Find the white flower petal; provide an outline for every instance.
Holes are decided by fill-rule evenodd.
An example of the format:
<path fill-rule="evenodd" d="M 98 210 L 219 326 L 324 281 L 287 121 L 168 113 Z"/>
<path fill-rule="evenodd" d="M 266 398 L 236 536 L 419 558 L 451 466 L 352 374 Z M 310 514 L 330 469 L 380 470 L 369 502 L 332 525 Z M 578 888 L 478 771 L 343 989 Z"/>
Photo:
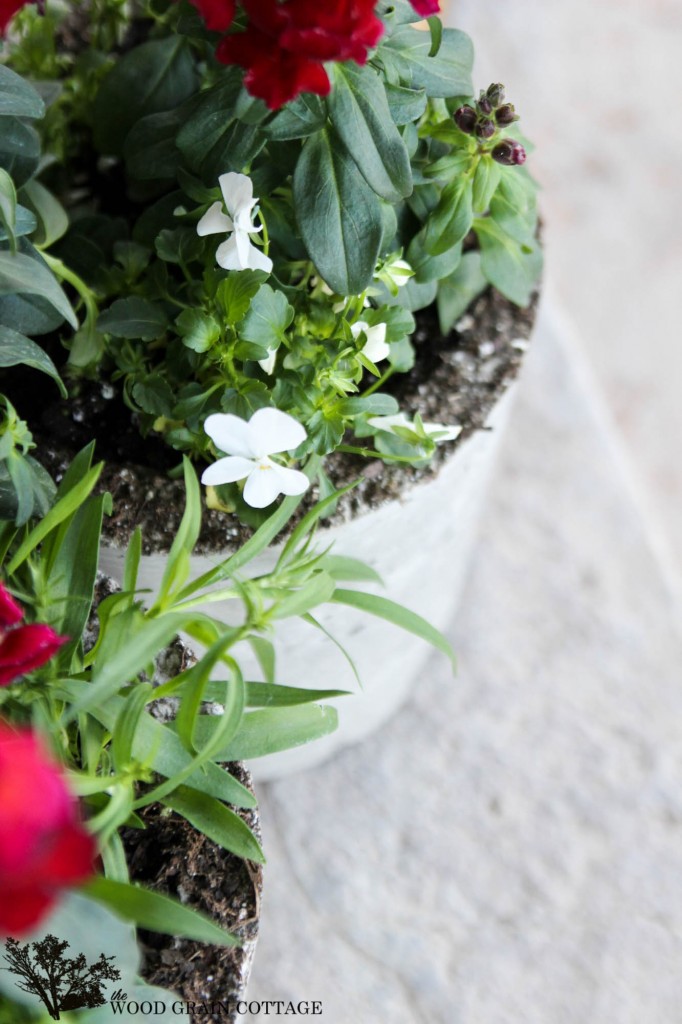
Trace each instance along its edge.
<path fill-rule="evenodd" d="M 250 210 L 255 202 L 253 195 L 253 183 L 248 176 L 235 172 L 228 172 L 219 176 L 219 183 L 228 213 L 233 217 L 246 206 Z"/>
<path fill-rule="evenodd" d="M 246 481 L 243 494 L 245 502 L 255 508 L 265 508 L 276 499 L 280 492 L 280 480 L 273 464 L 264 459 L 260 464 L 256 465 Z"/>
<path fill-rule="evenodd" d="M 219 460 L 205 470 L 202 475 L 201 480 L 203 484 L 214 486 L 237 481 L 247 477 L 257 465 L 253 460 L 231 455 Z"/>
<path fill-rule="evenodd" d="M 310 485 L 310 481 L 306 475 L 301 471 L 273 464 L 273 468 L 277 479 L 280 491 L 286 495 L 298 495 L 304 493 Z"/>
<path fill-rule="evenodd" d="M 277 349 L 271 349 L 267 357 L 258 361 L 259 365 L 267 375 L 272 375 L 275 367 L 277 355 Z"/>
<path fill-rule="evenodd" d="M 215 413 L 208 416 L 204 424 L 204 429 L 219 450 L 229 455 L 240 456 L 247 458 L 253 458 L 255 454 L 251 447 L 249 440 L 250 436 L 249 425 L 245 420 L 232 414 Z"/>
<path fill-rule="evenodd" d="M 376 363 L 388 357 L 390 353 L 390 347 L 386 341 L 387 325 L 383 322 L 372 327 L 368 327 L 365 331 L 367 340 L 361 352 L 368 357 L 367 358 Z"/>
<path fill-rule="evenodd" d="M 399 426 L 412 428 L 413 424 L 409 420 L 405 413 L 400 412 L 392 415 L 371 417 L 367 421 L 369 425 L 373 426 L 381 430 L 391 432 L 393 426 Z"/>
<path fill-rule="evenodd" d="M 246 264 L 242 263 L 237 241 L 238 233 L 234 233 L 225 241 L 219 245 L 216 251 L 216 261 L 224 270 L 242 270 L 247 268 Z"/>
<path fill-rule="evenodd" d="M 274 266 L 272 261 L 261 249 L 254 245 L 250 245 L 248 256 L 248 265 L 250 269 L 257 270 L 262 270 L 269 274 Z"/>
<path fill-rule="evenodd" d="M 463 429 L 461 425 L 452 425 L 450 426 L 437 423 L 424 423 L 423 425 L 427 434 L 432 435 L 440 431 L 440 436 L 433 438 L 437 443 L 450 440 L 457 438 Z"/>
<path fill-rule="evenodd" d="M 264 408 L 256 411 L 248 423 L 249 441 L 254 457 L 258 457 L 295 449 L 306 439 L 307 435 L 303 426 L 293 417 L 277 409 L 271 408 Z"/>
<path fill-rule="evenodd" d="M 250 252 L 252 247 L 248 233 L 241 230 L 235 230 L 234 237 L 240 265 L 240 269 L 246 269 L 250 267 Z"/>
<path fill-rule="evenodd" d="M 196 229 L 198 235 L 202 237 L 211 234 L 227 232 L 233 230 L 233 221 L 223 211 L 222 202 L 216 201 L 209 208 L 199 221 Z"/>

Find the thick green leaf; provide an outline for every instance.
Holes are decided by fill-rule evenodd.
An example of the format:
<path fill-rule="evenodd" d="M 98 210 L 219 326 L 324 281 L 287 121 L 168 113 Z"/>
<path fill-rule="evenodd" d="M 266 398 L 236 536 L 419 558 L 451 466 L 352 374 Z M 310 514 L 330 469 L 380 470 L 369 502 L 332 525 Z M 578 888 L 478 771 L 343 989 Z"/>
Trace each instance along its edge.
<path fill-rule="evenodd" d="M 395 124 L 400 126 L 418 121 L 426 109 L 427 97 L 424 89 L 413 89 L 385 82 L 385 90 L 391 116 Z"/>
<path fill-rule="evenodd" d="M 16 208 L 16 218 L 11 232 L 8 232 L 6 228 L 2 226 L 2 219 L 0 215 L 0 241 L 10 240 L 10 251 L 12 251 L 12 242 L 19 238 L 30 235 L 36 230 L 37 224 L 36 218 L 31 210 L 19 204 Z M 0 173 L 5 173 L 0 169 Z"/>
<path fill-rule="evenodd" d="M 322 129 L 325 125 L 327 114 L 325 106 L 318 96 L 314 94 L 303 94 L 295 100 L 285 105 L 262 130 L 268 138 L 274 141 L 287 141 L 307 137 Z"/>
<path fill-rule="evenodd" d="M 182 785 L 165 799 L 166 803 L 185 818 L 195 827 L 223 848 L 240 857 L 260 863 L 265 863 L 264 854 L 256 838 L 241 817 L 218 800 Z"/>
<path fill-rule="evenodd" d="M 451 249 L 462 241 L 472 226 L 473 217 L 472 200 L 472 184 L 469 178 L 462 180 L 455 180 L 444 188 L 438 205 L 427 221 L 423 241 L 423 247 L 431 256 L 438 256 Z"/>
<path fill-rule="evenodd" d="M 265 276 L 262 271 L 243 270 L 238 272 L 232 272 L 219 284 L 216 294 L 216 299 L 222 308 L 227 324 L 234 325 L 243 319 L 249 308 L 252 300 L 259 290 Z"/>
<path fill-rule="evenodd" d="M 33 239 L 34 244 L 45 247 L 49 247 L 66 233 L 69 225 L 68 216 L 64 208 L 54 195 L 39 182 L 35 180 L 30 180 L 24 185 L 22 191 L 22 198 L 26 197 L 28 204 L 37 217 L 39 228 L 39 234 Z"/>
<path fill-rule="evenodd" d="M 128 132 L 139 119 L 147 115 L 169 110 L 183 103 L 195 90 L 197 83 L 195 66 L 187 42 L 182 35 L 171 34 L 163 38 L 150 41 L 134 47 L 121 57 L 104 79 L 94 102 L 93 115 L 95 147 L 102 153 L 121 155 Z"/>
<path fill-rule="evenodd" d="M 45 113 L 45 106 L 38 92 L 26 80 L 6 66 L 0 64 L 0 117 L 12 116 L 32 118 L 42 118 Z"/>
<path fill-rule="evenodd" d="M 20 364 L 29 366 L 47 374 L 55 380 L 63 397 L 67 397 L 67 391 L 52 360 L 46 352 L 32 340 L 0 323 L 0 367 L 7 367 Z"/>
<path fill-rule="evenodd" d="M 82 887 L 81 891 L 91 898 L 110 907 L 116 914 L 134 922 L 140 927 L 166 934 L 176 935 L 216 945 L 232 946 L 238 944 L 236 939 L 205 916 L 166 896 L 138 886 L 98 877 Z"/>
<path fill-rule="evenodd" d="M 421 32 L 408 25 L 398 28 L 379 48 L 377 57 L 399 75 L 403 85 L 415 89 L 424 89 L 429 96 L 436 97 L 470 96 L 473 92 L 471 73 L 473 62 L 473 47 L 469 37 L 457 29 L 444 29 L 439 50 L 437 56 L 430 56 L 432 41 L 430 33 Z"/>
<path fill-rule="evenodd" d="M 338 135 L 342 140 L 364 178 L 375 192 L 387 201 L 396 202 L 412 192 L 412 176 L 409 156 L 402 138 L 392 120 L 382 79 L 371 67 L 348 62 L 335 65 L 333 87 L 327 101 L 330 117 Z"/>
<path fill-rule="evenodd" d="M 245 165 L 251 161 L 265 142 L 265 137 L 257 125 L 237 119 L 242 105 L 244 95 L 240 71 L 230 68 L 216 85 L 202 92 L 182 109 L 184 124 L 177 136 L 177 146 L 192 169 L 200 172 L 206 182 L 216 183 L 219 175 L 230 170 L 242 171 Z"/>
<path fill-rule="evenodd" d="M 434 281 L 438 281 L 453 273 L 460 261 L 462 249 L 461 241 L 438 255 L 433 255 L 425 249 L 425 241 L 427 228 L 423 228 L 411 241 L 406 254 L 406 258 L 414 272 L 414 276 L 411 280 L 418 284 Z"/>
<path fill-rule="evenodd" d="M 163 178 L 174 178 L 180 161 L 180 154 L 175 143 L 176 136 L 183 121 L 178 110 L 171 110 L 147 115 L 138 121 L 127 135 L 124 146 L 124 154 L 127 169 L 131 176 L 140 180 L 149 180 Z"/>
<path fill-rule="evenodd" d="M 380 575 L 368 564 L 360 560 L 347 556 L 332 554 L 325 554 L 318 564 L 337 581 L 358 581 L 382 583 Z"/>
<path fill-rule="evenodd" d="M 13 180 L 5 169 L 0 167 L 0 239 L 9 237 L 13 249 L 15 242 L 15 233 L 17 209 L 17 196 Z"/>
<path fill-rule="evenodd" d="M 473 181 L 473 208 L 475 212 L 485 213 L 496 190 L 500 181 L 502 170 L 501 166 L 488 155 L 483 155 L 478 162 Z"/>
<path fill-rule="evenodd" d="M 522 307 L 527 306 L 540 275 L 543 264 L 542 249 L 537 241 L 522 243 L 506 233 L 491 217 L 475 219 L 474 226 L 481 248 L 481 268 L 486 279 L 511 301 Z"/>
<path fill-rule="evenodd" d="M 334 603 L 344 604 L 384 619 L 421 638 L 446 655 L 455 667 L 455 656 L 451 646 L 443 634 L 419 615 L 401 605 L 382 596 L 361 591 L 337 589 L 332 599 Z"/>
<path fill-rule="evenodd" d="M 44 262 L 19 252 L 14 254 L 0 250 L 0 295 L 27 294 L 39 296 L 47 300 L 75 329 L 78 325 L 74 312 L 64 292 Z"/>
<path fill-rule="evenodd" d="M 447 334 L 475 298 L 482 293 L 488 283 L 481 269 L 481 251 L 474 250 L 464 254 L 456 270 L 448 277 L 441 281 L 439 285 L 437 299 L 440 328 L 443 334 Z"/>
<path fill-rule="evenodd" d="M 380 200 L 357 169 L 356 165 L 331 129 L 326 129 L 306 140 L 295 171 L 293 182 L 295 210 L 302 237 L 311 259 L 328 285 L 340 295 L 359 294 L 371 283 L 383 234 L 383 226 Z"/>
<path fill-rule="evenodd" d="M 132 296 L 117 300 L 98 317 L 97 326 L 99 331 L 118 337 L 147 340 L 154 340 L 163 334 L 168 325 L 168 319 L 164 310 L 157 304 L 141 297 Z"/>
<path fill-rule="evenodd" d="M 9 117 L 0 119 L 0 164 L 12 177 L 17 187 L 23 185 L 36 171 L 40 156 L 40 139 L 38 134 L 32 126 L 15 117 Z"/>

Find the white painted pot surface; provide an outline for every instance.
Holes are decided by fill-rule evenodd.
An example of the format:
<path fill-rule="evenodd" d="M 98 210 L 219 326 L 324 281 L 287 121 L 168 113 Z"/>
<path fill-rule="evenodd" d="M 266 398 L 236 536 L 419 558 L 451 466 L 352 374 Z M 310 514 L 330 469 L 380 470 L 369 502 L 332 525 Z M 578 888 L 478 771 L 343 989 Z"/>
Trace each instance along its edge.
<path fill-rule="evenodd" d="M 484 430 L 478 430 L 458 446 L 434 479 L 412 486 L 400 501 L 394 501 L 347 522 L 318 531 L 318 546 L 334 544 L 334 553 L 361 559 L 371 565 L 383 579 L 386 588 L 371 588 L 412 609 L 442 631 L 451 624 L 470 560 L 485 494 L 501 435 L 516 388 L 514 383 L 496 404 Z M 341 652 L 321 631 L 299 619 L 284 621 L 275 637 L 278 682 L 299 687 L 353 690 L 353 694 L 335 701 L 339 714 L 339 730 L 310 744 L 252 761 L 248 766 L 257 781 L 272 779 L 319 764 L 338 750 L 371 734 L 401 707 L 430 654 L 430 647 L 413 635 L 372 616 L 341 605 L 325 605 L 314 614 L 352 656 L 364 686 L 360 692 L 351 669 Z M 141 557 L 139 586 L 157 591 L 166 561 L 162 553 Z M 124 551 L 113 547 L 102 549 L 100 569 L 118 580 L 122 578 Z M 262 676 L 250 648 L 242 643 L 236 650 L 245 678 L 258 679 Z M 249 576 L 272 570 L 281 549 L 278 545 L 266 551 L 249 565 Z M 193 580 L 222 560 L 220 553 L 193 556 L 191 571 Z M 235 601 L 207 605 L 210 614 L 234 624 Z"/>

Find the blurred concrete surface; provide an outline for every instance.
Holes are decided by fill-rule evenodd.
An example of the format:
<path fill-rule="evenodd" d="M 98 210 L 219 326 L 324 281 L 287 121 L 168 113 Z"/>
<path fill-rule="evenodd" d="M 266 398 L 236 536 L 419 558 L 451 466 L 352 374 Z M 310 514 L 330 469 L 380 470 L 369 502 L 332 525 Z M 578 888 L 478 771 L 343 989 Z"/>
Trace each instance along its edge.
<path fill-rule="evenodd" d="M 565 310 L 576 325 L 582 347 L 597 376 L 642 483 L 651 528 L 659 531 L 659 545 L 668 544 L 670 559 L 682 570 L 682 409 L 681 278 L 682 270 L 682 136 L 676 111 L 682 87 L 682 3 L 678 0 L 578 0 L 568 3 L 527 0 L 451 0 L 447 5 L 448 22 L 471 33 L 476 49 L 476 87 L 502 80 L 522 117 L 521 128 L 538 145 L 528 165 L 542 184 L 549 276 Z"/>
<path fill-rule="evenodd" d="M 619 445 L 582 362 L 550 310 L 545 307 L 521 382 L 461 609 L 451 632 L 461 666 L 453 680 L 442 657 L 431 657 L 408 705 L 379 734 L 313 771 L 262 787 L 260 794 L 267 864 L 261 937 L 249 991 L 250 1000 L 322 1000 L 324 1024 L 673 1024 L 682 1018 L 682 893 L 681 850 L 682 650 L 671 594 L 632 490 Z"/>

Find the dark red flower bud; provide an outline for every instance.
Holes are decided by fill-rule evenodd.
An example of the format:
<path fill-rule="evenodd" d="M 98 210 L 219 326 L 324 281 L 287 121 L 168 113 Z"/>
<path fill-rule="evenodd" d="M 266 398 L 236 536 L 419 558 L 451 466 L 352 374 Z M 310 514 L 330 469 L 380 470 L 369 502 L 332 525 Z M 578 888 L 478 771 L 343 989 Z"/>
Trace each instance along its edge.
<path fill-rule="evenodd" d="M 10 21 L 14 16 L 29 0 L 0 0 L 0 38 L 4 35 L 6 29 Z"/>
<path fill-rule="evenodd" d="M 477 137 L 484 139 L 489 139 L 495 134 L 496 128 L 495 123 L 486 117 L 478 122 L 475 127 L 475 133 Z"/>
<path fill-rule="evenodd" d="M 503 126 L 507 126 L 520 119 L 519 117 L 515 112 L 514 104 L 507 104 L 501 105 L 494 115 L 498 125 Z"/>
<path fill-rule="evenodd" d="M 493 110 L 493 105 L 487 97 L 482 91 L 480 97 L 477 103 L 477 107 L 480 113 L 487 116 L 491 114 Z"/>
<path fill-rule="evenodd" d="M 522 145 L 517 141 L 510 139 L 505 139 L 497 144 L 493 149 L 491 154 L 494 160 L 501 164 L 509 166 L 521 165 L 525 163 L 526 159 L 526 153 Z"/>
<path fill-rule="evenodd" d="M 495 109 L 498 107 L 504 102 L 505 95 L 504 86 L 500 83 L 493 83 L 488 88 L 486 92 L 486 97 Z"/>
<path fill-rule="evenodd" d="M 477 118 L 476 112 L 470 105 L 464 105 L 457 110 L 453 115 L 455 123 L 459 129 L 467 134 L 471 134 L 476 124 Z"/>
<path fill-rule="evenodd" d="M 16 627 L 3 634 L 0 640 L 0 686 L 6 685 L 46 663 L 49 659 L 53 657 L 66 640 L 48 626 L 36 623 Z"/>

